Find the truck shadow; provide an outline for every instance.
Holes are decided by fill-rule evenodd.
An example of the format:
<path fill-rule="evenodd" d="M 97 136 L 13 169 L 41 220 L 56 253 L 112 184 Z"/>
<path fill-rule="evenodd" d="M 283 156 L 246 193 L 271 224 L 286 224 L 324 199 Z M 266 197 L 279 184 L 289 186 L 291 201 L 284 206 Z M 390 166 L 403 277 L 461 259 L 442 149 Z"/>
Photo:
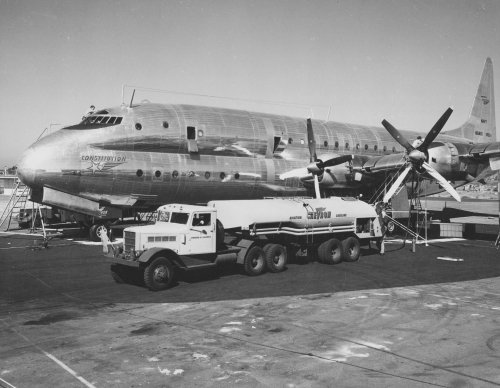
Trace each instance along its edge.
<path fill-rule="evenodd" d="M 114 301 L 121 301 L 145 303 L 170 302 L 192 302 L 226 300 L 316 294 L 372 289 L 380 289 L 473 280 L 500 276 L 500 262 L 497 250 L 485 242 L 479 245 L 475 242 L 462 241 L 453 243 L 432 243 L 427 247 L 419 244 L 413 253 L 411 244 L 394 243 L 386 245 L 386 253 L 382 255 L 375 249 L 362 248 L 362 257 L 356 262 L 344 262 L 334 265 L 326 265 L 308 258 L 295 259 L 288 264 L 285 271 L 278 273 L 265 273 L 259 276 L 246 276 L 240 266 L 228 263 L 211 269 L 193 270 L 179 273 L 176 284 L 168 290 L 157 292 L 149 292 L 140 281 L 134 283 L 141 287 L 126 287 Z"/>
<path fill-rule="evenodd" d="M 207 268 L 178 273 L 177 282 L 168 290 L 156 292 L 149 291 L 144 285 L 142 272 L 132 270 L 125 284 L 116 284 L 110 276 L 110 264 L 103 260 L 100 247 L 77 244 L 61 240 L 61 246 L 52 241 L 48 249 L 32 250 L 34 236 L 10 236 L 0 239 L 2 261 L 0 260 L 0 292 L 6 301 L 12 301 L 12 306 L 23 301 L 38 300 L 50 300 L 87 305 L 113 303 L 173 303 L 232 300 L 333 293 L 372 289 L 379 289 L 475 280 L 500 276 L 500 262 L 498 252 L 490 242 L 469 240 L 449 242 L 431 242 L 428 247 L 419 244 L 413 253 L 411 243 L 394 242 L 386 244 L 386 255 L 380 255 L 376 249 L 362 248 L 360 260 L 353 262 L 344 262 L 334 265 L 323 264 L 306 257 L 298 257 L 290 262 L 284 271 L 277 273 L 268 272 L 258 276 L 247 276 L 240 265 L 225 263 L 213 268 Z M 73 295 L 70 301 L 66 299 L 67 294 Z"/>

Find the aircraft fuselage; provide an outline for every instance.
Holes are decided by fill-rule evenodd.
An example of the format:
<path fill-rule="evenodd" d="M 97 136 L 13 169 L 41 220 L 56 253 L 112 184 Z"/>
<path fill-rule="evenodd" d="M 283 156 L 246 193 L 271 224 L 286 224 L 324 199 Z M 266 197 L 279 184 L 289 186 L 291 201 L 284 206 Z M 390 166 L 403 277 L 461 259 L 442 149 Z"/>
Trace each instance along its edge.
<path fill-rule="evenodd" d="M 294 196 L 307 194 L 308 183 L 295 179 L 280 180 L 279 175 L 284 172 L 307 165 L 310 157 L 305 119 L 211 107 L 180 105 L 165 105 L 148 103 L 134 106 L 111 108 L 96 113 L 80 124 L 64 128 L 39 140 L 26 151 L 19 166 L 20 178 L 43 200 L 42 188 L 47 188 L 112 206 L 148 208 L 175 201 L 190 203 L 203 203 L 218 199 L 248 199 L 269 196 Z M 355 154 L 353 162 L 331 167 L 330 172 L 322 181 L 322 189 L 329 194 L 367 192 L 380 182 L 369 178 L 386 163 L 397 163 L 403 160 L 403 148 L 382 128 L 352 125 L 342 123 L 313 120 L 317 156 Z M 461 148 L 468 147 L 467 141 L 441 135 L 429 154 L 429 163 L 448 179 L 463 179 L 464 168 L 459 159 Z M 355 171 L 363 168 L 367 179 L 355 180 Z M 408 138 L 416 138 L 419 133 L 403 131 Z M 468 166 L 469 172 L 477 171 L 478 166 Z"/>

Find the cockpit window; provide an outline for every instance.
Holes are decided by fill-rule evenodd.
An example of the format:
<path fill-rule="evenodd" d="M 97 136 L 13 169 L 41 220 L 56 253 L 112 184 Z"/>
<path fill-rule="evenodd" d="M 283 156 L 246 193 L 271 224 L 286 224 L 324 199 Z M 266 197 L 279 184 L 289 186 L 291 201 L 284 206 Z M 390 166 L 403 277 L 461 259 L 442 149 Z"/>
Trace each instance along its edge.
<path fill-rule="evenodd" d="M 105 127 L 115 125 L 121 124 L 123 117 L 105 116 L 96 114 L 91 115 L 84 118 L 83 121 L 78 124 L 66 127 L 63 129 L 93 129 Z M 106 111 L 100 111 L 97 113 L 104 112 L 108 113 Z"/>

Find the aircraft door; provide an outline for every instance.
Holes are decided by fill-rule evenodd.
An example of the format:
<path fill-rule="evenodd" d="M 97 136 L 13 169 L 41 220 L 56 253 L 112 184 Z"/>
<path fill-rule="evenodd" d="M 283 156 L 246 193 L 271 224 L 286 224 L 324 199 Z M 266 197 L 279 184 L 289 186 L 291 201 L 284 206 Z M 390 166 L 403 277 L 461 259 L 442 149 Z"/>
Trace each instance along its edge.
<path fill-rule="evenodd" d="M 188 152 L 191 153 L 198 153 L 197 135 L 196 128 L 195 126 L 187 126 L 187 140 Z"/>
<path fill-rule="evenodd" d="M 187 242 L 188 248 L 188 252 L 191 254 L 202 254 L 215 252 L 215 245 L 216 241 L 215 228 L 216 220 L 212 213 L 208 212 L 195 212 L 191 221 L 189 237 Z"/>

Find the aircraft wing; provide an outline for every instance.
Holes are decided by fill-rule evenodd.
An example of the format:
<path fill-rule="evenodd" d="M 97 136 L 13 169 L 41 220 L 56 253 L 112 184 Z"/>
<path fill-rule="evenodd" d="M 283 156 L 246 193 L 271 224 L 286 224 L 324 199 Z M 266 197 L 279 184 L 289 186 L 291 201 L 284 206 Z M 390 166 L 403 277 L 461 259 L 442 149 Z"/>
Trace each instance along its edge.
<path fill-rule="evenodd" d="M 500 170 L 500 142 L 495 142 L 491 143 L 479 143 L 474 145 L 468 150 L 468 154 L 462 155 L 460 156 L 462 157 L 474 159 L 489 159 L 490 166 L 492 170 Z"/>
<path fill-rule="evenodd" d="M 355 157 L 353 164 L 354 170 L 363 173 L 371 173 L 390 170 L 399 170 L 405 163 L 405 153 L 399 153 L 397 154 L 385 155 L 381 156 Z M 462 158 L 466 158 L 485 161 L 489 160 L 490 166 L 492 170 L 500 170 L 500 142 L 494 142 L 490 143 L 480 143 L 469 146 L 466 150 L 462 151 L 459 156 Z"/>
<path fill-rule="evenodd" d="M 83 198 L 102 203 L 105 203 L 113 206 L 126 207 L 131 207 L 135 205 L 139 201 L 151 201 L 155 200 L 158 196 L 154 195 L 132 194 L 124 196 L 125 195 L 111 195 L 99 193 L 100 194 L 90 193 L 82 193 L 79 195 Z"/>
<path fill-rule="evenodd" d="M 358 172 L 365 173 L 372 173 L 381 171 L 394 170 L 398 170 L 406 164 L 405 153 L 398 153 L 396 154 L 377 156 L 359 157 L 355 156 L 353 162 L 353 170 Z"/>

